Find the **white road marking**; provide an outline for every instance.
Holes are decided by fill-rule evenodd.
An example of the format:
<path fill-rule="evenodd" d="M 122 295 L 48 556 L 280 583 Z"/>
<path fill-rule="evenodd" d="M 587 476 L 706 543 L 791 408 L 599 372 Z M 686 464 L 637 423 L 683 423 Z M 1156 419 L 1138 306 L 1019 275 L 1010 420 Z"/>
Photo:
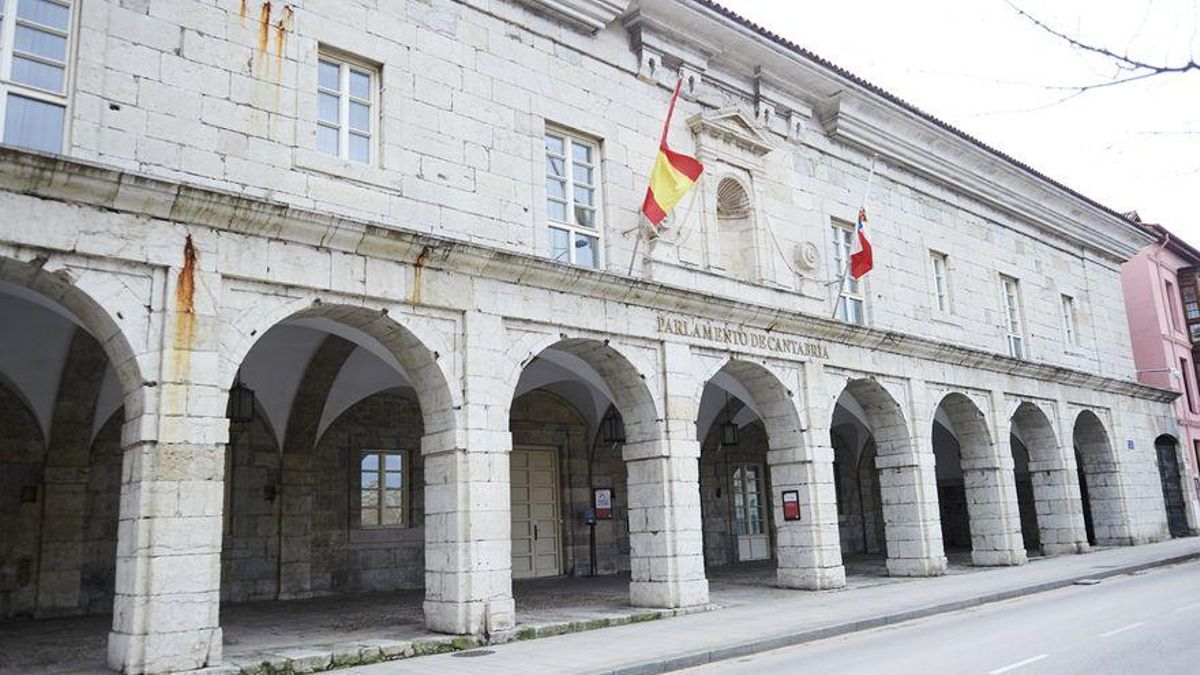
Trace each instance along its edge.
<path fill-rule="evenodd" d="M 1023 660 L 995 670 L 989 671 L 988 675 L 998 675 L 1044 659 L 1048 658 L 1050 654 L 1043 654 Z"/>
<path fill-rule="evenodd" d="M 1192 603 L 1187 605 L 1179 607 L 1173 610 L 1173 612 L 1181 612 L 1188 611 L 1195 608 L 1200 607 L 1200 603 Z"/>
<path fill-rule="evenodd" d="M 1144 625 L 1144 622 L 1135 622 L 1135 623 L 1100 634 L 1100 637 L 1109 637 L 1138 627 Z"/>

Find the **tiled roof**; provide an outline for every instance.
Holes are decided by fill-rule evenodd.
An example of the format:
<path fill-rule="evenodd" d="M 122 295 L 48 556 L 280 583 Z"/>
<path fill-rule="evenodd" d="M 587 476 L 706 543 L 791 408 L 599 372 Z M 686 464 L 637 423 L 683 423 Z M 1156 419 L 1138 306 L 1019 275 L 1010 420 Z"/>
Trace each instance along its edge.
<path fill-rule="evenodd" d="M 893 94 L 869 82 L 837 65 L 711 0 L 687 0 L 707 8 L 756 32 L 765 38 L 795 53 L 802 58 L 816 63 L 840 77 L 849 80 L 886 100 L 986 151 L 1041 180 L 1117 218 L 1128 221 L 1124 214 L 1094 200 L 1036 170 L 1027 164 L 997 149 L 944 121 L 924 111 Z"/>

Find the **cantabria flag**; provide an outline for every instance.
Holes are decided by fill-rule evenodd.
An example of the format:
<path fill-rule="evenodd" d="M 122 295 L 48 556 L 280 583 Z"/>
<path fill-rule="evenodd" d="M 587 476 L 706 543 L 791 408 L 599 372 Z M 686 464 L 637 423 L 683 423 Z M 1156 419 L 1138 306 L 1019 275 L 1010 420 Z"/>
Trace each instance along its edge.
<path fill-rule="evenodd" d="M 643 205 L 642 211 L 649 222 L 657 229 L 665 217 L 699 178 L 703 170 L 703 165 L 693 157 L 672 151 L 668 146 L 667 137 L 670 122 L 682 82 L 681 79 L 677 84 L 671 98 L 656 160 L 651 172 L 649 184 Z"/>

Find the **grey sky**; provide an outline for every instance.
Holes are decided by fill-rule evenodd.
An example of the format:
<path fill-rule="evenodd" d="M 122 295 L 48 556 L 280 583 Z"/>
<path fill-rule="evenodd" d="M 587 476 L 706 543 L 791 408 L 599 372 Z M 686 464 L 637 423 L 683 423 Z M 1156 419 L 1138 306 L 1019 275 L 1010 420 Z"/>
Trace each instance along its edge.
<path fill-rule="evenodd" d="M 1108 81 L 1118 74 L 1109 60 L 1084 53 L 1046 33 L 1015 12 L 1004 0 L 840 0 L 834 3 L 769 0 L 719 0 L 729 8 L 807 48 L 1117 211 L 1137 210 L 1145 220 L 1159 222 L 1200 246 L 1200 221 L 1196 208 L 1200 191 L 1200 72 L 1161 76 L 1091 91 L 1072 97 L 1070 87 Z M 1084 40 L 1146 61 L 1176 64 L 1200 57 L 1200 0 L 1012 0 L 1029 13 Z"/>

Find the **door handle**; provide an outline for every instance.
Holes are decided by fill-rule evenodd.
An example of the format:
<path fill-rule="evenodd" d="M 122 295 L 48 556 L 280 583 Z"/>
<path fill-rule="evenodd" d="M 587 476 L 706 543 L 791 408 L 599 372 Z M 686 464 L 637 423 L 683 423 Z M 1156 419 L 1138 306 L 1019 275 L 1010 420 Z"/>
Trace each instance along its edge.
<path fill-rule="evenodd" d="M 538 527 L 535 523 L 534 528 L 534 540 L 537 541 L 539 536 L 538 529 Z"/>

